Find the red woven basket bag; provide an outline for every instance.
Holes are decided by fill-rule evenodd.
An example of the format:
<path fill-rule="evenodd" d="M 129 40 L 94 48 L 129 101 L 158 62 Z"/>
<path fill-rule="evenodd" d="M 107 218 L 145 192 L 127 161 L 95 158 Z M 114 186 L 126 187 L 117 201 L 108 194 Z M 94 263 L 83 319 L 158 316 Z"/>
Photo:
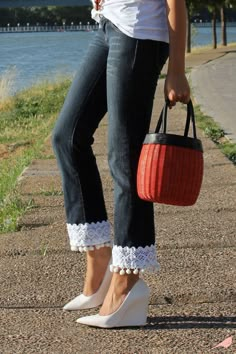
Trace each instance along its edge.
<path fill-rule="evenodd" d="M 140 198 L 147 201 L 180 206 L 192 206 L 196 201 L 200 191 L 203 175 L 203 150 L 201 141 L 197 139 L 194 112 L 191 99 L 187 106 L 187 116 L 184 135 L 166 134 L 168 102 L 167 101 L 162 111 L 156 128 L 155 133 L 150 133 L 146 135 L 141 152 L 138 166 L 137 179 L 137 191 Z M 189 132 L 190 122 L 192 122 L 193 137 L 188 136 Z"/>

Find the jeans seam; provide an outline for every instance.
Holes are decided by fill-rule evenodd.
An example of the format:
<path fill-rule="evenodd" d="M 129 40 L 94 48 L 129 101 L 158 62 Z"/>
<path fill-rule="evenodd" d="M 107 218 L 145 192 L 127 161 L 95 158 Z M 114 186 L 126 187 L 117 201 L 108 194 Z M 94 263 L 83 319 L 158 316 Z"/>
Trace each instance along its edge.
<path fill-rule="evenodd" d="M 136 61 L 138 48 L 139 42 L 139 41 L 137 38 L 135 48 L 134 55 L 132 63 L 131 68 L 133 71 Z"/>

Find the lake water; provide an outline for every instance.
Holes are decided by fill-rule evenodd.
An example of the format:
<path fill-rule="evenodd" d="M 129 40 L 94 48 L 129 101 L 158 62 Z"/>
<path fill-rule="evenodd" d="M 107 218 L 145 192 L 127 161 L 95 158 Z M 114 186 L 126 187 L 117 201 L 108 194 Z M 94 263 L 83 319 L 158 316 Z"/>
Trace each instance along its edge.
<path fill-rule="evenodd" d="M 20 33 L 0 34 L 0 77 L 8 70 L 14 73 L 12 93 L 16 92 L 22 89 L 30 86 L 40 81 L 47 79 L 51 80 L 63 76 L 73 76 L 78 67 L 81 59 L 88 46 L 89 42 L 95 34 L 95 32 L 49 32 L 47 33 Z M 192 46 L 199 46 L 207 45 L 211 43 L 211 27 L 201 27 L 193 31 Z M 228 27 L 228 42 L 236 42 L 236 27 Z M 218 37 L 220 40 L 220 28 L 218 28 Z"/>

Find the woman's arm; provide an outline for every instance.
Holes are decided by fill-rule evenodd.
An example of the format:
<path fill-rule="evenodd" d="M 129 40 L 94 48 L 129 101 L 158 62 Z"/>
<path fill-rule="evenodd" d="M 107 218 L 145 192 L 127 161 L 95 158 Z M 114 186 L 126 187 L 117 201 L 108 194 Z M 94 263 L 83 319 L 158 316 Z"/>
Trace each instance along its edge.
<path fill-rule="evenodd" d="M 185 103 L 189 102 L 190 96 L 190 90 L 188 82 L 185 75 L 185 55 L 186 33 L 186 9 L 185 0 L 166 0 L 167 14 L 169 33 L 170 48 L 169 57 L 168 69 L 165 84 L 165 97 L 170 100 L 170 105 L 173 106 L 178 101 Z"/>

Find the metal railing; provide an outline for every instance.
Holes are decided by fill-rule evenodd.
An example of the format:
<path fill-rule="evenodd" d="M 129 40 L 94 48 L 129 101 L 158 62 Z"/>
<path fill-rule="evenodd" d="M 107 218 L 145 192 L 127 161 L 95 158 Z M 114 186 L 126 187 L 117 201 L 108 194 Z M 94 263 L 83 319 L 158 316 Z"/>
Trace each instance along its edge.
<path fill-rule="evenodd" d="M 71 31 L 69 32 L 76 31 L 95 31 L 98 29 L 98 25 L 90 24 L 83 25 L 85 24 L 78 24 L 80 25 L 75 25 L 47 26 L 42 26 L 38 25 L 34 26 L 26 25 L 28 26 L 13 26 L 15 27 L 8 26 L 4 27 L 0 27 L 0 33 L 17 33 L 38 32 L 64 32 Z"/>
<path fill-rule="evenodd" d="M 45 6 L 50 6 L 48 5 L 57 6 L 91 6 L 91 1 L 89 0 L 0 0 L 0 8 L 18 7 L 22 7 Z"/>

